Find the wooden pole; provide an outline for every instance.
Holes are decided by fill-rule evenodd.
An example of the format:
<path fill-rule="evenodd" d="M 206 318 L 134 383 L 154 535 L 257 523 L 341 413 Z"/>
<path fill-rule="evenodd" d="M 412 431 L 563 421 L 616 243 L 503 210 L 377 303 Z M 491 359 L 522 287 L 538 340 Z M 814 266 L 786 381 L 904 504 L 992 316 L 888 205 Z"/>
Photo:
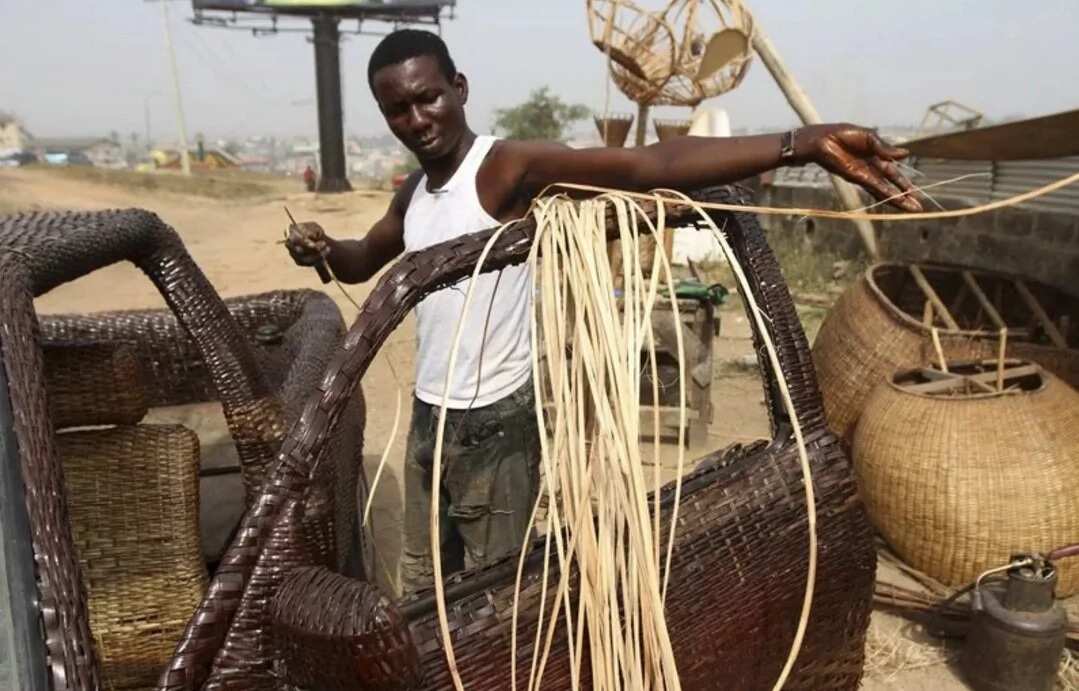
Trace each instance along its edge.
<path fill-rule="evenodd" d="M 635 138 L 635 146 L 643 146 L 645 141 L 650 110 L 650 105 L 642 103 L 638 105 L 637 126 Z"/>
<path fill-rule="evenodd" d="M 191 175 L 186 126 L 182 102 L 180 82 L 175 53 L 172 41 L 167 2 L 161 1 L 162 15 L 166 47 L 169 60 L 173 88 L 178 130 L 180 141 L 180 154 L 181 170 L 184 175 Z"/>
<path fill-rule="evenodd" d="M 753 46 L 792 107 L 799 116 L 803 123 L 809 125 L 821 123 L 821 118 L 807 95 L 784 65 L 773 44 L 762 31 L 759 23 L 755 22 L 753 37 Z M 846 209 L 852 211 L 860 209 L 864 206 L 855 188 L 840 177 L 832 175 L 831 180 L 840 201 Z M 868 256 L 873 260 L 879 259 L 879 251 L 873 226 L 868 220 L 860 219 L 854 221 Z"/>

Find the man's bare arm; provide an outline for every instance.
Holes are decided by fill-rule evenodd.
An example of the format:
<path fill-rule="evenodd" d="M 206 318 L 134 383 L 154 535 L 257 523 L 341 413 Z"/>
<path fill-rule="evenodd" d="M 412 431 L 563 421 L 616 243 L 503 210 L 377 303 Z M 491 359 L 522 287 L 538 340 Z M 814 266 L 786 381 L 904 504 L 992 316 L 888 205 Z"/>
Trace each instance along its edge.
<path fill-rule="evenodd" d="M 782 158 L 782 134 L 740 137 L 682 137 L 645 147 L 574 149 L 546 142 L 504 142 L 498 157 L 503 179 L 515 180 L 525 196 L 537 193 L 549 184 L 564 182 L 634 190 L 665 188 L 684 190 L 737 181 L 783 165 L 795 165 L 813 162 L 863 187 L 880 200 L 914 189 L 894 162 L 906 156 L 906 151 L 886 145 L 870 130 L 846 124 L 805 127 L 797 130 L 794 140 L 794 154 L 788 161 Z M 904 210 L 917 211 L 922 207 L 912 196 L 904 196 L 892 202 Z"/>
<path fill-rule="evenodd" d="M 295 262 L 306 267 L 324 259 L 336 277 L 344 283 L 360 283 L 368 280 L 404 251 L 403 230 L 405 212 L 410 198 L 422 174 L 417 172 L 409 177 L 395 195 L 385 215 L 375 223 L 363 238 L 339 240 L 331 237 L 316 223 L 302 223 L 290 230 L 287 246 Z"/>

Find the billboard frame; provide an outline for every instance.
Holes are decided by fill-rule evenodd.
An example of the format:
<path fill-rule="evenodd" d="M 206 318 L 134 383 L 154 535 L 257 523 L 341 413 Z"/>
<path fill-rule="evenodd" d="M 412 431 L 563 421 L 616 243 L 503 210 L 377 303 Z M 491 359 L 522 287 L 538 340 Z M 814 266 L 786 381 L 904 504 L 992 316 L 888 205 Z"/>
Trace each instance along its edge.
<path fill-rule="evenodd" d="M 434 0 L 415 5 L 321 6 L 281 6 L 253 5 L 238 7 L 228 2 L 215 3 L 211 0 L 192 0 L 192 24 L 249 31 L 256 36 L 289 32 L 310 32 L 310 27 L 292 26 L 290 20 L 309 20 L 315 17 L 332 17 L 338 20 L 356 20 L 356 28 L 352 30 L 342 27 L 341 32 L 352 34 L 381 35 L 386 32 L 364 30 L 364 22 L 377 22 L 391 25 L 391 30 L 407 25 L 421 24 L 439 27 L 446 11 L 445 18 L 453 20 L 457 0 Z"/>
<path fill-rule="evenodd" d="M 318 108 L 319 152 L 320 170 L 317 192 L 342 192 L 351 190 L 346 171 L 340 67 L 340 34 L 379 34 L 364 30 L 364 22 L 373 21 L 391 24 L 394 30 L 404 25 L 426 24 L 434 26 L 440 34 L 443 10 L 449 10 L 448 19 L 453 19 L 456 0 L 415 0 L 406 4 L 323 6 L 316 5 L 296 6 L 238 5 L 234 0 L 192 0 L 192 24 L 231 29 L 250 30 L 255 37 L 286 32 L 312 33 L 315 62 L 316 92 Z M 355 32 L 340 28 L 341 21 L 356 20 Z M 307 26 L 297 23 L 279 27 L 280 18 L 308 22 Z"/>

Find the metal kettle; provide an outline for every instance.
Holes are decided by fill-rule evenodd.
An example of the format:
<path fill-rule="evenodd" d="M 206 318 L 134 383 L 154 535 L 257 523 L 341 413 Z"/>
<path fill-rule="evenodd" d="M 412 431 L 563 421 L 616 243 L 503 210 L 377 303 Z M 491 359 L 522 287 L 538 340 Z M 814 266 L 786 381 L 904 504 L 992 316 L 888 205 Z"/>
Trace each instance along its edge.
<path fill-rule="evenodd" d="M 1066 640 L 1067 613 L 1055 599 L 1057 572 L 1052 560 L 1079 554 L 1079 544 L 1053 551 L 1048 555 L 1016 555 L 1007 566 L 985 572 L 976 581 L 971 599 L 972 618 L 960 660 L 960 667 L 968 683 L 977 691 L 1052 691 Z M 982 583 L 989 575 L 1006 572 L 1006 578 Z"/>

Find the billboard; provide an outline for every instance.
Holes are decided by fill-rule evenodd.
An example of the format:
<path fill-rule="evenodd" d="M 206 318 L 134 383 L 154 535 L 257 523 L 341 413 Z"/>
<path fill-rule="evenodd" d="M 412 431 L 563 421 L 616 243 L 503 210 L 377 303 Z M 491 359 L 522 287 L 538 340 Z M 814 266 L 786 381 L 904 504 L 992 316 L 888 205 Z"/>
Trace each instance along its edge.
<path fill-rule="evenodd" d="M 232 11 L 300 13 L 339 10 L 354 14 L 370 13 L 391 15 L 396 14 L 428 14 L 454 5 L 455 0 L 192 0 L 193 10 L 217 10 Z"/>

